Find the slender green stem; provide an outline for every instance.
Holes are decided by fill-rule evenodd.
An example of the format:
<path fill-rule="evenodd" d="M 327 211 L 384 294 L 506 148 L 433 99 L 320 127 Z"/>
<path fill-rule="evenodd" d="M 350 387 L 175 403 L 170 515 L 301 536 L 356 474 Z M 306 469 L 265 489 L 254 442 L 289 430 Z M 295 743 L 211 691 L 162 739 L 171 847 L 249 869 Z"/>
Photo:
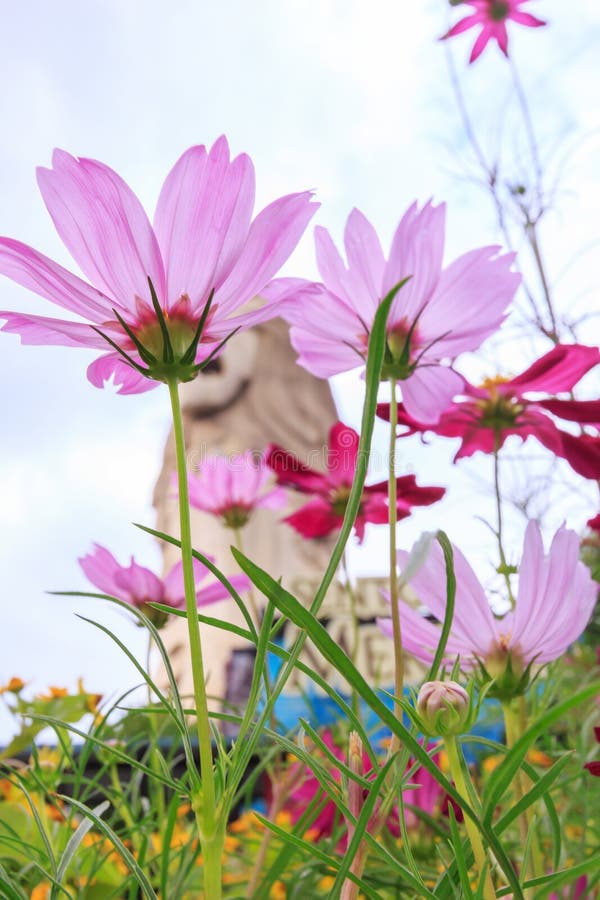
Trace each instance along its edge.
<path fill-rule="evenodd" d="M 515 600 L 510 580 L 510 576 L 506 557 L 503 545 L 503 527 L 502 500 L 500 486 L 500 467 L 499 444 L 499 436 L 496 432 L 493 459 L 494 457 L 494 486 L 496 503 L 497 523 L 496 531 L 500 561 L 500 570 L 505 580 L 508 594 L 512 610 L 515 606 Z"/>
<path fill-rule="evenodd" d="M 184 580 L 186 617 L 189 638 L 200 764 L 201 796 L 192 796 L 192 804 L 199 829 L 204 861 L 204 895 L 211 900 L 220 900 L 222 893 L 221 859 L 224 839 L 224 830 L 217 813 L 212 751 L 212 738 L 207 699 L 200 631 L 198 618 L 193 564 L 185 441 L 177 381 L 171 379 L 168 383 L 172 412 L 176 454 L 179 500 L 181 550 Z"/>
<path fill-rule="evenodd" d="M 397 515 L 397 491 L 395 465 L 395 460 L 397 417 L 396 379 L 391 378 L 390 423 L 388 496 L 389 504 L 389 554 L 390 576 L 390 596 L 393 636 L 394 666 L 394 692 L 397 699 L 401 698 L 403 693 L 404 673 L 404 666 L 402 646 L 401 624 L 398 604 L 399 598 L 396 537 Z M 395 714 L 400 718 L 402 714 L 402 709 L 399 702 L 395 702 Z"/>
<path fill-rule="evenodd" d="M 536 877 L 545 875 L 545 866 L 537 835 L 534 826 L 535 811 L 530 805 L 519 817 L 520 834 L 523 848 L 527 846 L 528 837 L 531 832 L 531 864 L 532 874 Z M 502 704 L 506 733 L 507 748 L 510 750 L 526 730 L 526 713 L 523 702 L 524 698 L 520 698 L 519 710 L 515 710 L 511 701 L 507 701 Z M 515 776 L 513 785 L 516 803 L 521 800 L 530 785 L 527 776 L 519 769 Z"/>
<path fill-rule="evenodd" d="M 490 864 L 479 831 L 471 818 L 465 815 L 464 819 L 466 828 L 474 855 L 475 861 L 480 877 L 484 877 L 483 897 L 487 900 L 495 900 L 496 894 L 490 872 Z M 461 796 L 468 800 L 469 793 L 463 770 L 460 750 L 455 736 L 448 736 L 444 738 L 444 743 L 448 756 L 450 771 L 457 790 Z"/>

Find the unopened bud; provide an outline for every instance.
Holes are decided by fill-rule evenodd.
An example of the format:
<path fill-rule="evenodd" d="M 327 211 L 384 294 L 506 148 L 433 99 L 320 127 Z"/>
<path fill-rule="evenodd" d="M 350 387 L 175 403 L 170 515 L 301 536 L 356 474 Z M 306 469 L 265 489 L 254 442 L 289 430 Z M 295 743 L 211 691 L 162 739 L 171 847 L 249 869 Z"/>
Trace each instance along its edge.
<path fill-rule="evenodd" d="M 424 683 L 420 690 L 417 701 L 417 709 L 426 733 L 432 736 L 442 736 L 458 734 L 465 730 L 470 718 L 471 704 L 470 696 L 462 686 L 453 681 L 433 681 Z"/>

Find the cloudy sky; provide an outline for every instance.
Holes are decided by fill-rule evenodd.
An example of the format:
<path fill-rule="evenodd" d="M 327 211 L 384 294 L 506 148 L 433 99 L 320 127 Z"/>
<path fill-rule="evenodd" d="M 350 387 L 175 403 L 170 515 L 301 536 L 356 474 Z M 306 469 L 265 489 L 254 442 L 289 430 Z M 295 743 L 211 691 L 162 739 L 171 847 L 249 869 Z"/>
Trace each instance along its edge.
<path fill-rule="evenodd" d="M 69 267 L 71 262 L 52 226 L 36 187 L 35 166 L 48 165 L 55 146 L 108 163 L 125 177 L 151 212 L 166 173 L 185 147 L 227 134 L 234 153 L 248 151 L 257 169 L 257 209 L 282 193 L 314 187 L 323 205 L 316 219 L 339 237 L 347 213 L 356 205 L 371 218 L 387 243 L 399 216 L 414 198 L 448 200 L 448 259 L 477 245 L 499 240 L 485 194 L 463 177 L 470 153 L 451 100 L 444 48 L 436 39 L 446 28 L 450 8 L 441 0 L 265 0 L 181 1 L 167 6 L 158 0 L 97 0 L 49 4 L 34 0 L 12 6 L 3 19 L 0 60 L 2 141 L 0 147 L 0 233 L 23 240 Z M 150 499 L 168 427 L 168 404 L 164 389 L 127 399 L 91 387 L 84 377 L 90 357 L 83 351 L 21 347 L 14 336 L 0 336 L 2 426 L 0 485 L 2 633 L 0 684 L 17 674 L 40 690 L 48 684 L 73 684 L 81 674 L 90 690 L 109 693 L 135 683 L 134 673 L 109 642 L 75 617 L 77 611 L 100 618 L 141 651 L 144 642 L 134 626 L 92 602 L 47 596 L 50 589 L 87 589 L 76 561 L 96 541 L 158 568 L 159 549 L 129 524 L 133 521 L 154 522 Z M 600 206 L 597 72 L 600 15 L 595 0 L 566 5 L 560 0 L 538 0 L 534 11 L 551 22 L 549 29 L 512 31 L 511 45 L 534 110 L 543 157 L 561 178 L 544 236 L 551 276 L 563 309 L 599 308 L 592 289 L 600 280 L 595 210 Z M 524 149 L 524 131 L 510 86 L 510 70 L 494 46 L 473 68 L 465 66 L 472 40 L 470 33 L 453 42 L 455 59 L 486 148 L 501 140 L 505 158 L 518 160 Z M 400 534 L 408 542 L 422 529 L 441 525 L 475 551 L 484 539 L 468 505 L 485 470 L 465 467 L 457 476 L 457 491 L 436 516 L 426 512 Z M 418 470 L 423 481 L 450 483 L 449 448 L 424 450 L 408 443 L 404 462 Z M 2 278 L 0 307 L 53 315 L 49 305 Z M 340 378 L 334 388 L 344 419 L 358 423 L 357 378 Z M 380 539 L 373 535 L 355 559 L 357 572 L 380 571 L 384 554 Z M 593 494 L 584 490 L 562 516 L 578 529 L 594 510 Z M 309 233 L 285 271 L 316 275 Z M 500 352 L 497 341 L 486 356 L 464 362 L 483 373 Z M 528 362 L 527 347 L 507 351 L 514 372 Z M 581 341 L 598 341 L 598 331 L 592 320 L 580 334 Z M 10 726 L 2 719 L 0 740 Z"/>

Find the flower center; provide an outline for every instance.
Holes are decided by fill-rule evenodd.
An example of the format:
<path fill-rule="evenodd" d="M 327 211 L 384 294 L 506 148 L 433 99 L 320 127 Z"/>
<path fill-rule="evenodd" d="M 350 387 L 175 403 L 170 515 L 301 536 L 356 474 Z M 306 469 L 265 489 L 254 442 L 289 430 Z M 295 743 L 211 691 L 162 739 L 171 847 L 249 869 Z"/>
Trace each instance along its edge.
<path fill-rule="evenodd" d="M 416 351 L 421 343 L 414 323 L 410 323 L 405 319 L 401 319 L 388 330 L 384 360 L 382 371 L 382 379 L 388 379 L 405 380 L 414 372 Z"/>
<path fill-rule="evenodd" d="M 495 22 L 500 22 L 505 20 L 508 16 L 510 12 L 510 4 L 504 0 L 491 0 L 489 7 L 489 18 Z"/>
<path fill-rule="evenodd" d="M 350 486 L 341 486 L 335 488 L 330 492 L 329 499 L 333 513 L 337 516 L 344 517 L 351 489 Z"/>
<path fill-rule="evenodd" d="M 234 504 L 220 511 L 225 527 L 236 529 L 243 527 L 248 522 L 250 515 L 250 508 L 242 504 Z"/>
<path fill-rule="evenodd" d="M 511 379 L 500 376 L 486 379 L 480 387 L 488 391 L 489 397 L 485 399 L 480 399 L 475 401 L 480 411 L 480 421 L 482 426 L 499 431 L 509 428 L 514 427 L 519 417 L 525 409 L 525 405 L 513 396 L 502 393 L 497 389 L 499 385 L 509 382 Z"/>

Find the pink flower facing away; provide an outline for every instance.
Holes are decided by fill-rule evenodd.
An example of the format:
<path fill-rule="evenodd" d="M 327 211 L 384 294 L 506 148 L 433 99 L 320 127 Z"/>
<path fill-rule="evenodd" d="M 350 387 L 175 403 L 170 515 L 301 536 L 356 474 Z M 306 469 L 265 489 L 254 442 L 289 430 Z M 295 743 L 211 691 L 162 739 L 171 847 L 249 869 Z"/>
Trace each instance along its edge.
<path fill-rule="evenodd" d="M 193 379 L 200 364 L 234 331 L 275 315 L 273 309 L 263 308 L 234 315 L 267 284 L 291 254 L 316 209 L 309 192 L 291 194 L 274 201 L 251 221 L 255 190 L 254 167 L 245 153 L 230 161 L 228 141 L 222 136 L 208 152 L 204 146 L 193 146 L 183 154 L 164 181 L 152 226 L 136 195 L 114 171 L 102 163 L 55 150 L 52 169 L 39 168 L 37 174 L 40 191 L 60 237 L 89 282 L 85 281 L 25 244 L 8 237 L 0 238 L 0 272 L 83 320 L 77 321 L 0 311 L 4 331 L 20 334 L 23 344 L 50 344 L 108 350 L 112 341 L 113 351 L 99 357 L 88 369 L 88 379 L 99 388 L 112 377 L 121 394 L 147 391 L 174 372 L 181 381 Z M 170 352 L 163 335 L 168 333 Z"/>
<path fill-rule="evenodd" d="M 185 596 L 182 563 L 177 562 L 163 579 L 147 568 L 136 563 L 132 556 L 129 566 L 122 566 L 108 550 L 95 543 L 93 552 L 79 559 L 79 563 L 89 581 L 101 591 L 139 609 L 159 628 L 167 622 L 167 615 L 148 606 L 149 603 L 159 603 L 177 609 L 185 609 Z M 211 579 L 208 584 L 202 584 L 209 574 L 208 569 L 194 558 L 193 563 L 198 607 L 202 607 L 229 597 L 227 589 L 218 581 Z M 248 577 L 241 575 L 235 575 L 228 578 L 236 591 L 246 591 L 250 585 Z"/>
<path fill-rule="evenodd" d="M 331 428 L 327 453 L 327 472 L 323 473 L 311 468 L 303 463 L 293 454 L 274 444 L 267 451 L 266 462 L 276 474 L 278 483 L 301 493 L 314 495 L 312 500 L 284 520 L 303 536 L 309 538 L 322 538 L 341 528 L 356 468 L 359 443 L 359 433 L 339 421 Z M 365 486 L 358 515 L 354 527 L 358 540 L 363 541 L 366 523 L 385 524 L 389 523 L 389 509 L 387 493 L 387 480 L 373 485 Z M 412 506 L 430 505 L 440 499 L 446 493 L 443 487 L 418 487 L 414 474 L 397 478 L 397 512 L 398 520 L 410 516 Z"/>
<path fill-rule="evenodd" d="M 562 527 L 554 537 L 549 554 L 545 556 L 539 525 L 532 521 L 526 528 L 515 609 L 500 618 L 494 615 L 479 580 L 460 551 L 454 547 L 454 565 L 457 584 L 454 614 L 444 662 L 451 665 L 459 655 L 463 669 L 473 668 L 480 660 L 491 675 L 500 675 L 511 668 L 514 673 L 522 673 L 530 663 L 543 664 L 559 658 L 581 634 L 589 621 L 596 601 L 597 589 L 586 566 L 579 559 L 579 537 L 575 532 Z M 399 602 L 404 649 L 426 664 L 432 662 L 439 640 L 446 607 L 446 572 L 443 554 L 437 542 L 432 542 L 426 560 L 408 580 L 418 598 L 438 622 L 429 621 L 407 603 Z M 391 619 L 380 622 L 385 633 L 392 635 Z M 399 562 L 402 569 L 410 554 L 400 551 Z"/>
<path fill-rule="evenodd" d="M 442 39 L 446 39 L 462 33 L 474 27 L 480 27 L 481 30 L 472 49 L 469 62 L 474 63 L 485 49 L 490 40 L 495 40 L 504 55 L 508 57 L 508 34 L 506 23 L 510 21 L 529 27 L 537 27 L 544 26 L 546 22 L 522 10 L 523 5 L 531 0 L 462 0 L 462 4 L 472 7 L 474 11 L 454 25 Z"/>
<path fill-rule="evenodd" d="M 198 473 L 189 475 L 189 493 L 191 506 L 212 514 L 221 519 L 226 527 L 239 528 L 247 524 L 253 510 L 258 508 L 279 509 L 287 503 L 286 491 L 280 487 L 267 487 L 273 475 L 263 456 L 258 456 L 248 449 L 245 453 L 228 457 L 215 455 L 207 458 L 200 467 Z"/>
<path fill-rule="evenodd" d="M 271 301 L 283 301 L 278 312 L 291 323 L 291 340 L 299 355 L 299 363 L 313 374 L 323 378 L 356 368 L 364 360 L 375 313 L 382 300 L 405 278 L 410 279 L 397 292 L 388 317 L 386 358 L 382 378 L 401 380 L 403 401 L 412 415 L 434 422 L 462 386 L 462 378 L 442 362 L 477 347 L 500 326 L 506 310 L 521 280 L 511 269 L 515 254 L 498 255 L 500 247 L 490 246 L 470 251 L 446 266 L 442 265 L 445 231 L 445 205 L 434 206 L 430 201 L 421 209 L 413 203 L 397 226 L 387 261 L 376 232 L 365 216 L 356 209 L 351 212 L 345 230 L 346 266 L 327 231 L 320 226 L 315 229 L 317 260 L 322 282 L 317 284 L 299 279 L 275 279 L 264 294 Z"/>
<path fill-rule="evenodd" d="M 407 428 L 405 435 L 429 431 L 445 437 L 459 437 L 463 440 L 455 458 L 467 457 L 478 451 L 489 453 L 502 446 L 511 434 L 521 438 L 534 437 L 554 454 L 567 460 L 575 472 L 587 478 L 600 479 L 600 400 L 581 401 L 540 395 L 570 392 L 580 379 L 600 362 L 600 352 L 597 348 L 580 345 L 558 345 L 517 377 L 510 379 L 500 377 L 488 379 L 478 387 L 465 383 L 462 395 L 443 412 L 437 423 L 418 421 L 410 415 L 405 406 L 399 406 L 398 423 Z M 592 427 L 596 433 L 575 435 L 559 429 L 555 423 L 556 418 Z M 389 404 L 379 404 L 378 415 L 389 420 Z"/>

